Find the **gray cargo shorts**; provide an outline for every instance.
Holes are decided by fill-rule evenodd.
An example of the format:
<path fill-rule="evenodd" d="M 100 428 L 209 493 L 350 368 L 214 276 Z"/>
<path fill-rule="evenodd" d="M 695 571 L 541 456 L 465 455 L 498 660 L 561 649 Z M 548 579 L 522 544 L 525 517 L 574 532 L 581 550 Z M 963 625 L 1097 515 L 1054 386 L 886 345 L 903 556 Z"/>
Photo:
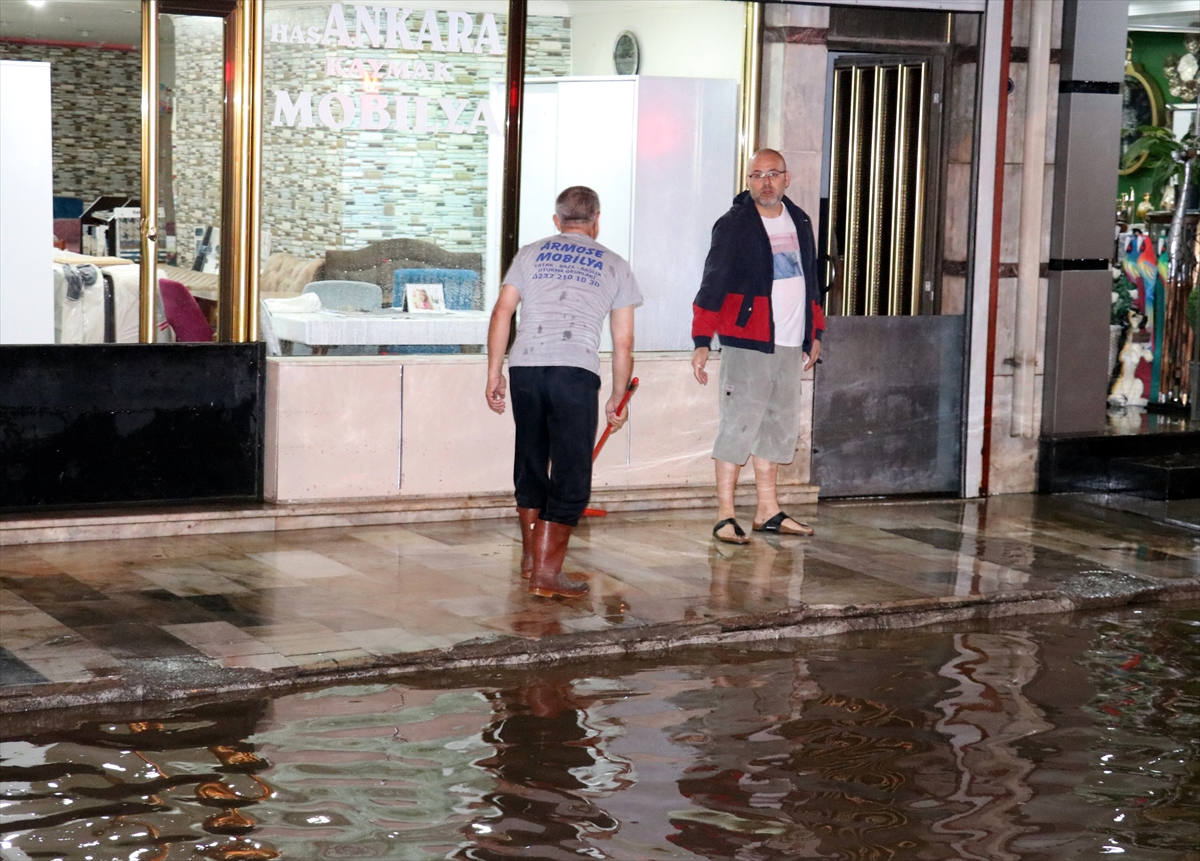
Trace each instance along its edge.
<path fill-rule="evenodd" d="M 720 409 L 719 428 L 712 455 L 714 459 L 743 465 L 751 455 L 776 463 L 791 463 L 795 455 L 801 416 L 801 382 L 804 360 L 803 348 L 775 346 L 775 353 L 763 353 L 758 351 L 726 346 L 722 348 L 720 371 Z"/>

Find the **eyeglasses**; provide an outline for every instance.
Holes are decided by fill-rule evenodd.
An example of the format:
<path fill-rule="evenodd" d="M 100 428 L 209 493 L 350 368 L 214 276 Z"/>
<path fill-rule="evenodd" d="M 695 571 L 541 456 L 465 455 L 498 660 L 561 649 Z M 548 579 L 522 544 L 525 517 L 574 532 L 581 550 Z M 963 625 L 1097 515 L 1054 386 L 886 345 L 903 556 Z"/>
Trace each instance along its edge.
<path fill-rule="evenodd" d="M 749 174 L 749 179 L 756 182 L 760 182 L 765 179 L 772 181 L 784 174 L 784 171 L 771 170 L 767 172 L 754 172 Z"/>

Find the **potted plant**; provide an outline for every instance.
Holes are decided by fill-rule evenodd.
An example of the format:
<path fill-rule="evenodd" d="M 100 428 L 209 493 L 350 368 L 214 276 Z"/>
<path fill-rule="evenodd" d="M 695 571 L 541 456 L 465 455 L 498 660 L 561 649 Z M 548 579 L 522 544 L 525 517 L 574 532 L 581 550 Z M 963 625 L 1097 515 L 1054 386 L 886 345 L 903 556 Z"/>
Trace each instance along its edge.
<path fill-rule="evenodd" d="M 1177 177 L 1182 181 L 1183 163 L 1174 158 L 1175 154 L 1182 152 L 1195 145 L 1195 133 L 1189 133 L 1181 140 L 1176 140 L 1170 129 L 1158 126 L 1142 126 L 1138 129 L 1140 136 L 1127 149 L 1123 159 L 1123 166 L 1127 168 L 1134 166 L 1144 154 L 1141 169 L 1149 172 L 1152 199 L 1161 200 L 1163 190 L 1172 179 Z M 1189 207 L 1193 204 L 1188 200 Z"/>

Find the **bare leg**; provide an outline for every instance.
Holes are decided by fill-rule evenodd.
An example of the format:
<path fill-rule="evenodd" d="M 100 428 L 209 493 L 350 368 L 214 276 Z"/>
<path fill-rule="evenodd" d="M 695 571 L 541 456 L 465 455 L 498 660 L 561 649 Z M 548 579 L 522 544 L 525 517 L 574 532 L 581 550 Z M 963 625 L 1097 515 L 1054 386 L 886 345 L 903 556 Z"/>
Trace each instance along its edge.
<path fill-rule="evenodd" d="M 755 477 L 757 505 L 754 523 L 761 523 L 778 513 L 781 509 L 777 499 L 777 482 L 778 464 L 753 455 L 752 460 Z"/>
<path fill-rule="evenodd" d="M 741 465 L 718 460 L 714 460 L 715 466 L 718 500 L 718 521 L 724 520 L 735 517 L 734 495 L 738 477 L 741 469 Z M 736 535 L 731 524 L 727 525 L 718 533 L 722 537 L 732 541 Z"/>
<path fill-rule="evenodd" d="M 742 467 L 737 464 L 716 460 L 715 465 L 718 500 L 718 520 L 735 517 L 735 510 L 734 501 L 736 484 Z"/>
<path fill-rule="evenodd" d="M 752 459 L 755 474 L 757 507 L 753 524 L 756 528 L 782 511 L 777 498 L 777 484 L 778 464 L 753 455 Z M 812 529 L 788 516 L 781 525 L 781 531 L 786 534 L 812 534 Z"/>

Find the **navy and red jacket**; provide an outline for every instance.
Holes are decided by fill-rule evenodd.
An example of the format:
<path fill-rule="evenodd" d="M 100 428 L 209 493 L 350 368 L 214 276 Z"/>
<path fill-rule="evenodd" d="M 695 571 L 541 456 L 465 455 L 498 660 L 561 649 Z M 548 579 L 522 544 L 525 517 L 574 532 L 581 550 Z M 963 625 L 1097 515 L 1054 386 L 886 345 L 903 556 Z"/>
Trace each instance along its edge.
<path fill-rule="evenodd" d="M 760 215 L 747 190 L 736 197 L 730 210 L 718 219 L 713 228 L 711 246 L 706 260 L 700 288 L 694 301 L 692 335 L 696 347 L 710 347 L 713 334 L 720 336 L 722 345 L 773 353 L 775 348 L 774 322 L 771 296 L 774 279 L 774 262 L 770 240 Z M 813 339 L 821 339 L 826 323 L 821 305 L 822 295 L 817 276 L 815 239 L 810 218 L 785 196 L 783 204 L 795 223 L 808 303 L 803 351 L 810 354 Z"/>

